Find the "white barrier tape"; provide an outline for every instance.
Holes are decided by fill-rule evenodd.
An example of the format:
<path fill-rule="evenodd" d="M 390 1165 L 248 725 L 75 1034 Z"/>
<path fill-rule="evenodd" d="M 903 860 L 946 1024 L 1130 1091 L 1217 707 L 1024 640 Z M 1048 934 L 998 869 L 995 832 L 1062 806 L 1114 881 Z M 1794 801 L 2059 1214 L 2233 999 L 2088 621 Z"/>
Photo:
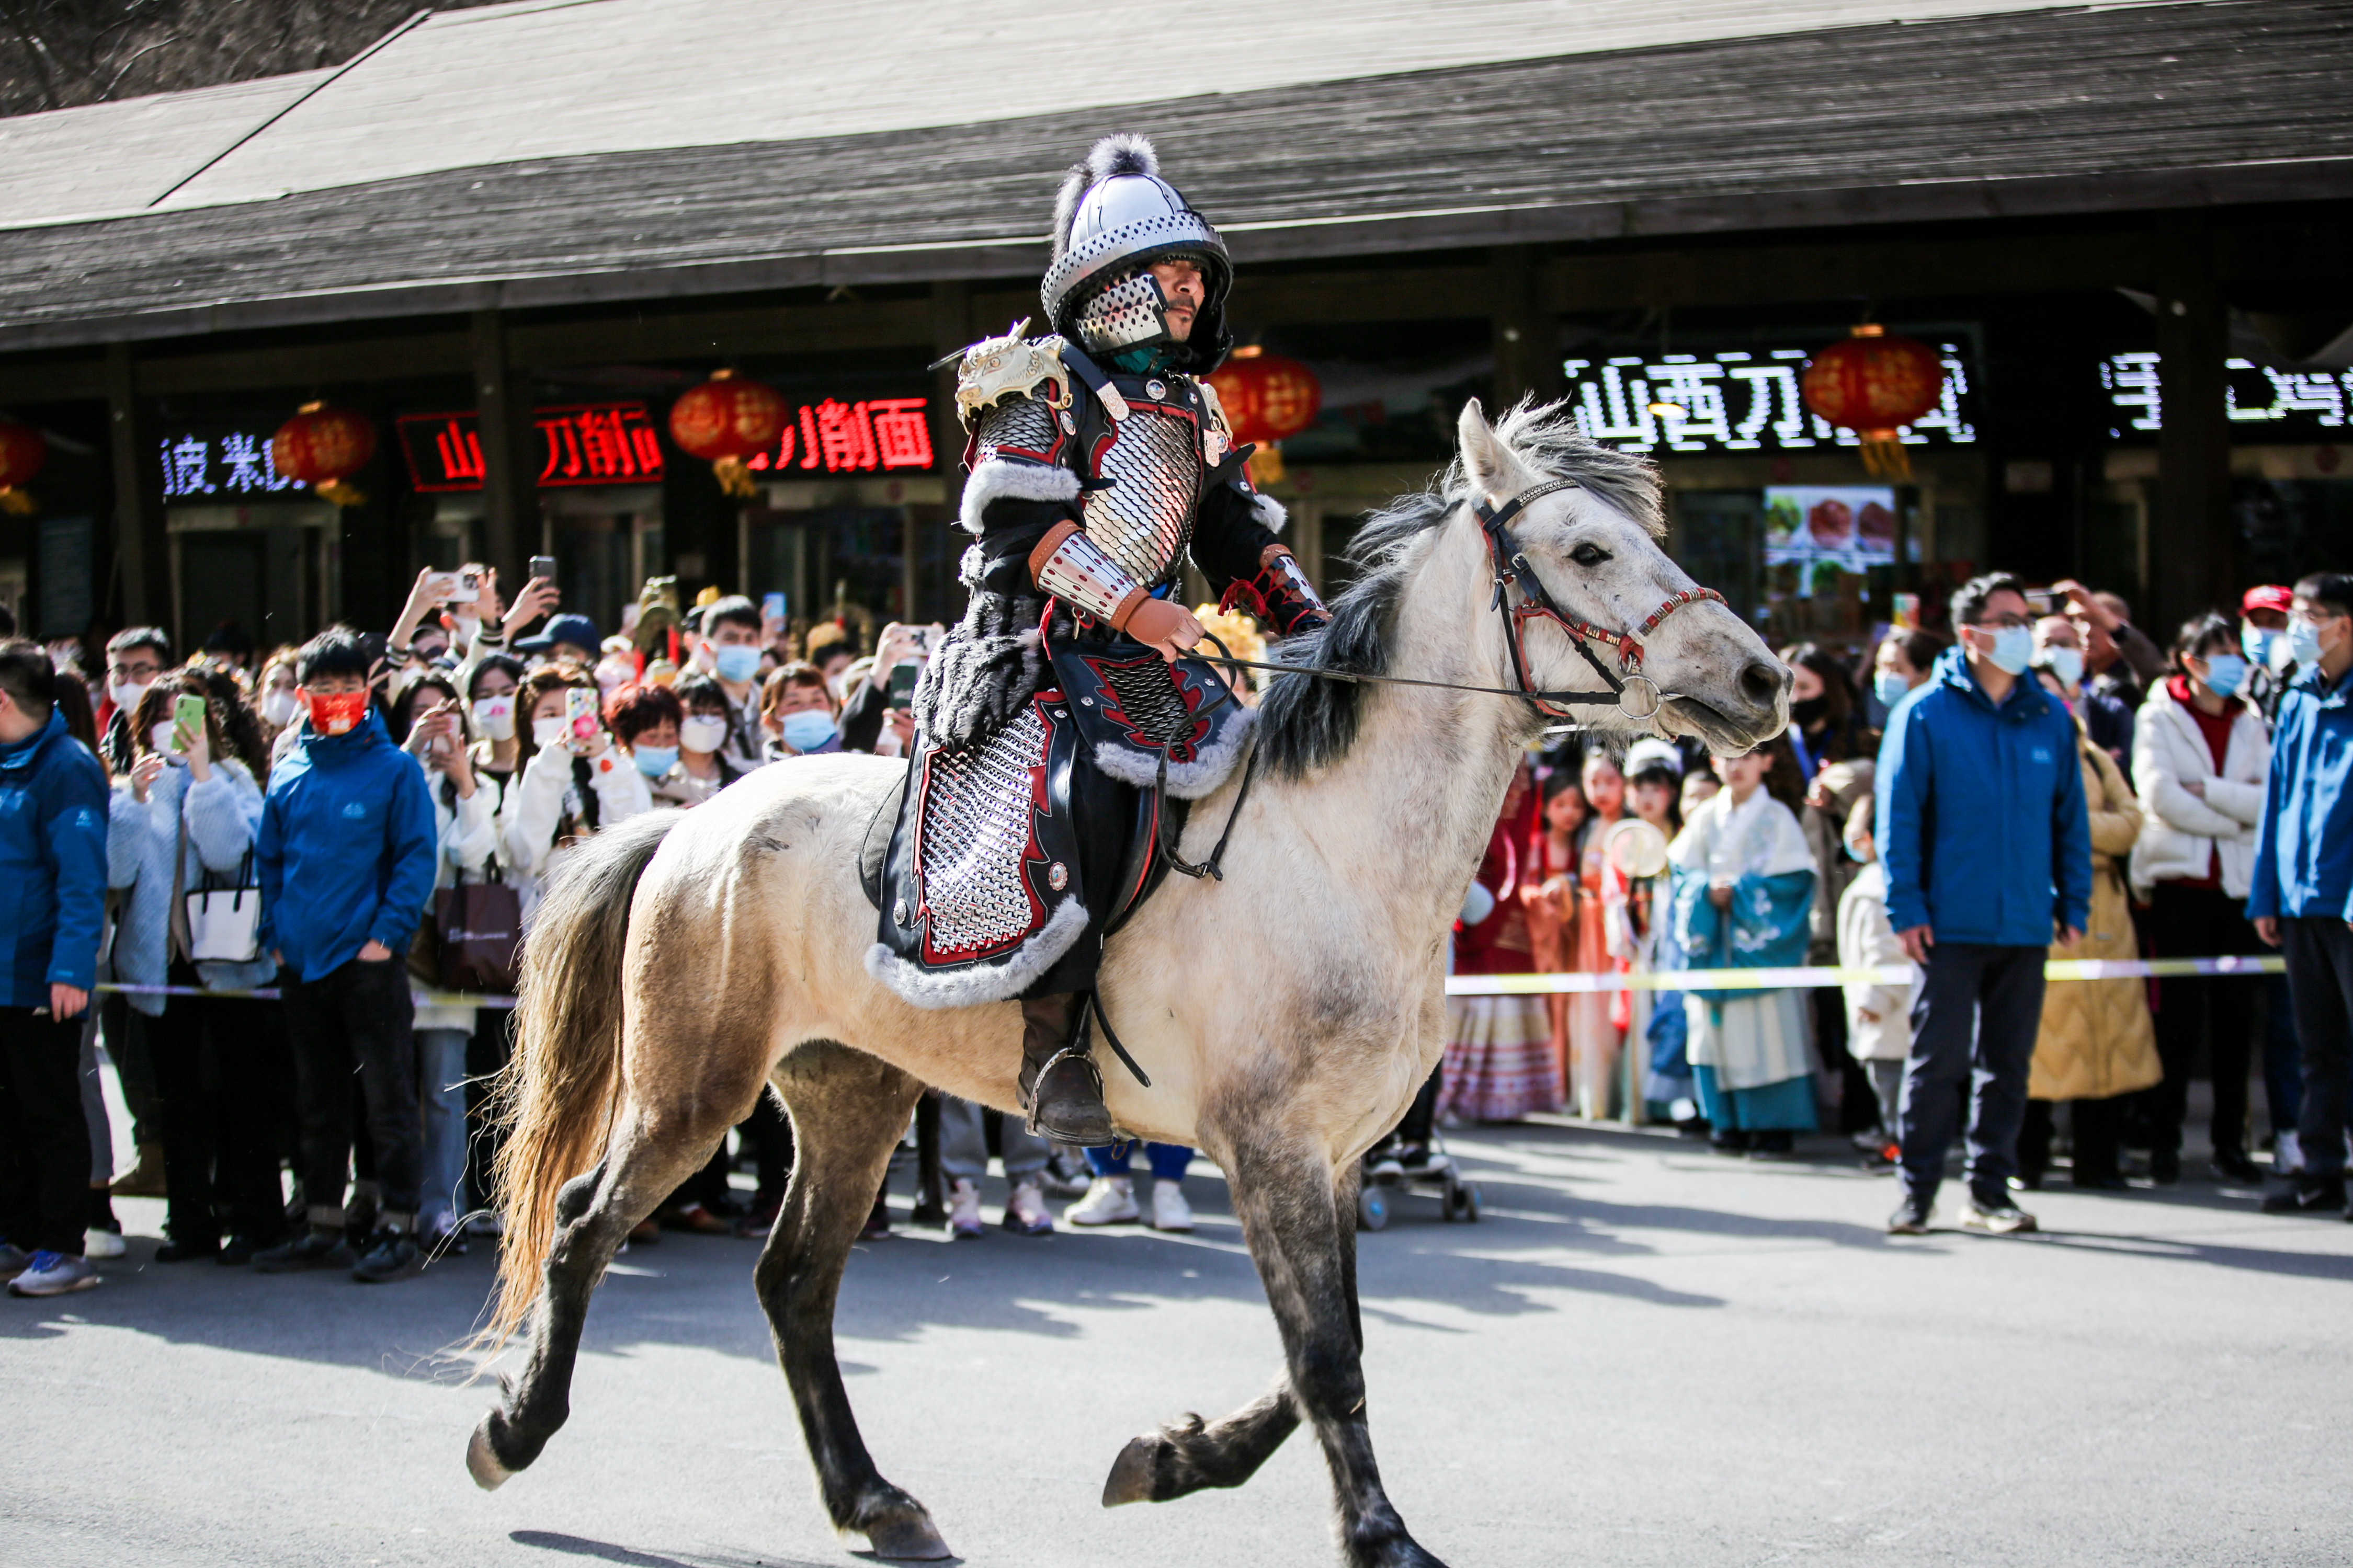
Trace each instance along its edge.
<path fill-rule="evenodd" d="M 280 1001 L 282 993 L 275 987 L 249 989 L 198 987 L 180 985 L 153 985 L 102 982 L 93 988 L 101 993 Z M 513 1008 L 518 1000 L 510 994 L 460 994 L 412 989 L 414 1005 L 426 1005 Z"/>
<path fill-rule="evenodd" d="M 1507 995 L 1613 993 L 1621 991 L 1752 990 L 1819 988 L 1849 984 L 1909 986 L 1917 973 L 1909 963 L 1885 966 L 1757 968 L 1633 973 L 1483 974 L 1449 975 L 1445 987 L 1448 995 Z M 2274 974 L 2285 973 L 2281 956 L 2230 956 L 2144 960 L 2049 960 L 2044 966 L 2047 983 L 2129 978 Z"/>

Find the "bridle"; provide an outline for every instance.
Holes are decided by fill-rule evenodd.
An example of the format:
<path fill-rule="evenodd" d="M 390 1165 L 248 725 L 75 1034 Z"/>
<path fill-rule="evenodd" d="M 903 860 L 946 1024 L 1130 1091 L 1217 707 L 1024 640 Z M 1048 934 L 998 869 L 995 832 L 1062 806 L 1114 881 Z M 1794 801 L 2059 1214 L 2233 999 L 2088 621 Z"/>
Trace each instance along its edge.
<path fill-rule="evenodd" d="M 1526 697 L 1547 717 L 1570 718 L 1562 709 L 1571 704 L 1615 704 L 1629 717 L 1639 720 L 1653 717 L 1664 700 L 1654 681 L 1642 672 L 1644 653 L 1641 640 L 1678 609 L 1701 600 L 1726 604 L 1723 594 L 1698 586 L 1672 595 L 1631 631 L 1612 632 L 1567 614 L 1555 601 L 1509 530 L 1508 523 L 1535 500 L 1560 490 L 1579 488 L 1577 480 L 1556 478 L 1535 486 L 1496 507 L 1478 499 L 1472 503 L 1488 542 L 1494 575 L 1493 606 L 1500 613 L 1520 695 Z M 1557 626 L 1609 689 L 1601 693 L 1540 690 L 1535 687 L 1525 652 L 1522 624 L 1539 618 Z M 1592 642 L 1616 645 L 1620 669 L 1614 672 L 1593 652 Z M 1512 588 L 1518 589 L 1518 601 L 1512 603 Z"/>

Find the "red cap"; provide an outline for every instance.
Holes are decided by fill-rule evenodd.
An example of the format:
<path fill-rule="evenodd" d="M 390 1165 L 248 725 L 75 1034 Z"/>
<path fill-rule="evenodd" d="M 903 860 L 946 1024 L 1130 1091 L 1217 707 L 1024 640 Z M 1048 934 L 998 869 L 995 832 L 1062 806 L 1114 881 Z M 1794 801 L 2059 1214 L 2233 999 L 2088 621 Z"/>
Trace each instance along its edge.
<path fill-rule="evenodd" d="M 2274 584 L 2249 588 L 2242 596 L 2242 614 L 2265 609 L 2287 615 L 2293 608 L 2293 592 L 2288 588 Z"/>

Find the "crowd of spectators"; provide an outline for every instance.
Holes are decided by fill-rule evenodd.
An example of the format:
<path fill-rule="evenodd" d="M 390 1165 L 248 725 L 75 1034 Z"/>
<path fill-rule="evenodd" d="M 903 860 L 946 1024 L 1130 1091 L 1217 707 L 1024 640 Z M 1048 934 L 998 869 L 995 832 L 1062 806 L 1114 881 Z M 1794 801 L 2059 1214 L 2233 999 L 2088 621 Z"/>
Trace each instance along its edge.
<path fill-rule="evenodd" d="M 1963 1226 L 2002 1235 L 2035 1227 L 2016 1195 L 2042 1186 L 2062 1142 L 2071 1181 L 2091 1190 L 2179 1183 L 2192 1079 L 2210 1080 L 2211 1171 L 2224 1182 L 2262 1185 L 2268 1211 L 2342 1213 L 2353 987 L 2353 729 L 2343 679 L 2353 658 L 2353 578 L 2328 574 L 2246 590 L 2236 616 L 2198 615 L 2160 648 L 2119 598 L 2069 579 L 2041 589 L 1996 573 L 1961 584 L 1947 605 L 1952 637 L 1899 626 L 1848 654 L 1810 643 L 1780 650 L 1793 675 L 1791 726 L 1762 749 L 1734 758 L 1643 740 L 1618 757 L 1574 738 L 1530 760 L 1512 789 L 1457 929 L 1456 972 L 1631 973 L 1834 965 L 1876 973 L 1804 991 L 1724 986 L 1452 997 L 1437 1101 L 1440 1121 L 1504 1121 L 1556 1110 L 1671 1121 L 1727 1152 L 1779 1153 L 1808 1131 L 1842 1131 L 1902 1192 L 1891 1230 L 1926 1229 L 1953 1143 L 1962 1143 Z M 2286 973 L 2264 976 L 2210 962 L 2176 973 L 2094 973 L 2045 984 L 2047 961 L 2230 960 L 2284 951 Z M 2268 1124 L 2259 1140 L 2247 1080 L 2259 1051 Z"/>
<path fill-rule="evenodd" d="M 797 629 L 749 599 L 712 594 L 682 612 L 667 580 L 656 580 L 610 637 L 537 578 L 506 602 L 489 567 L 423 572 L 388 637 L 343 626 L 263 654 L 228 627 L 184 661 L 162 629 L 134 626 L 107 639 L 100 673 L 79 644 L 0 640 L 0 847 L 13 897 L 11 993 L 0 1002 L 0 1275 L 18 1296 L 51 1296 L 97 1284 L 93 1261 L 124 1255 L 116 1195 L 165 1198 L 161 1264 L 209 1260 L 269 1273 L 331 1268 L 375 1284 L 403 1279 L 497 1227 L 488 1178 L 498 1132 L 486 1086 L 506 1058 L 516 952 L 548 879 L 583 839 L 659 805 L 693 808 L 761 769 L 843 751 L 903 756 L 913 740 L 909 679 L 942 628 L 884 626 L 871 655 L 840 620 Z M 1012 1182 L 1005 1228 L 1029 1235 L 1054 1228 L 1044 1196 L 1088 1196 L 1068 1217 L 1082 1226 L 1138 1219 L 1124 1160 L 1088 1163 L 954 1101 L 941 1109 L 955 1235 L 980 1234 L 978 1183 L 993 1151 Z M 792 1152 L 788 1121 L 768 1098 L 631 1239 L 647 1245 L 666 1229 L 764 1236 L 780 1205 Z M 1188 1229 L 1180 1152 L 1154 1149 L 1155 1226 Z M 120 1174 L 105 1094 L 110 1069 L 132 1128 Z M 739 1164 L 757 1172 L 749 1195 L 729 1180 Z M 879 1195 L 869 1234 L 887 1234 L 889 1212 Z"/>

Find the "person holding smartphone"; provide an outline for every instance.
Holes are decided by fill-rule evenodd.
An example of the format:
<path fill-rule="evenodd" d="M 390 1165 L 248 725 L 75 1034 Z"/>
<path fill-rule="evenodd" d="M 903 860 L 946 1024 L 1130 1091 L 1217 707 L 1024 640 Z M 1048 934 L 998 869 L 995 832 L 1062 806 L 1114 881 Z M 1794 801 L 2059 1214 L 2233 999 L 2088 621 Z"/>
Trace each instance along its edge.
<path fill-rule="evenodd" d="M 700 610 L 698 628 L 693 634 L 694 667 L 714 680 L 726 700 L 730 731 L 720 753 L 739 772 L 748 772 L 765 760 L 761 718 L 761 679 L 765 624 L 761 611 L 747 596 L 733 595 L 721 598 Z"/>
<path fill-rule="evenodd" d="M 144 693 L 130 716 L 135 763 L 114 789 L 109 835 L 109 883 L 123 894 L 111 957 L 116 979 L 137 986 L 243 990 L 269 984 L 277 967 L 257 945 L 241 958 L 197 961 L 183 896 L 204 888 L 208 875 L 225 885 L 248 884 L 264 798 L 251 758 L 238 757 L 201 675 L 186 668 L 161 676 Z M 208 1258 L 240 1264 L 281 1240 L 284 1227 L 268 1098 L 256 1090 L 275 1067 L 267 1053 L 275 1034 L 262 1001 L 132 993 L 128 1005 L 143 1016 L 160 1097 L 167 1204 L 166 1241 L 155 1256 L 163 1263 Z"/>
<path fill-rule="evenodd" d="M 567 662 L 545 667 L 529 675 L 516 706 L 529 745 L 520 779 L 507 791 L 500 831 L 517 888 L 526 931 L 534 914 L 540 890 L 575 841 L 652 808 L 649 784 L 628 753 L 616 746 L 598 709 L 596 687 L 583 667 Z"/>

